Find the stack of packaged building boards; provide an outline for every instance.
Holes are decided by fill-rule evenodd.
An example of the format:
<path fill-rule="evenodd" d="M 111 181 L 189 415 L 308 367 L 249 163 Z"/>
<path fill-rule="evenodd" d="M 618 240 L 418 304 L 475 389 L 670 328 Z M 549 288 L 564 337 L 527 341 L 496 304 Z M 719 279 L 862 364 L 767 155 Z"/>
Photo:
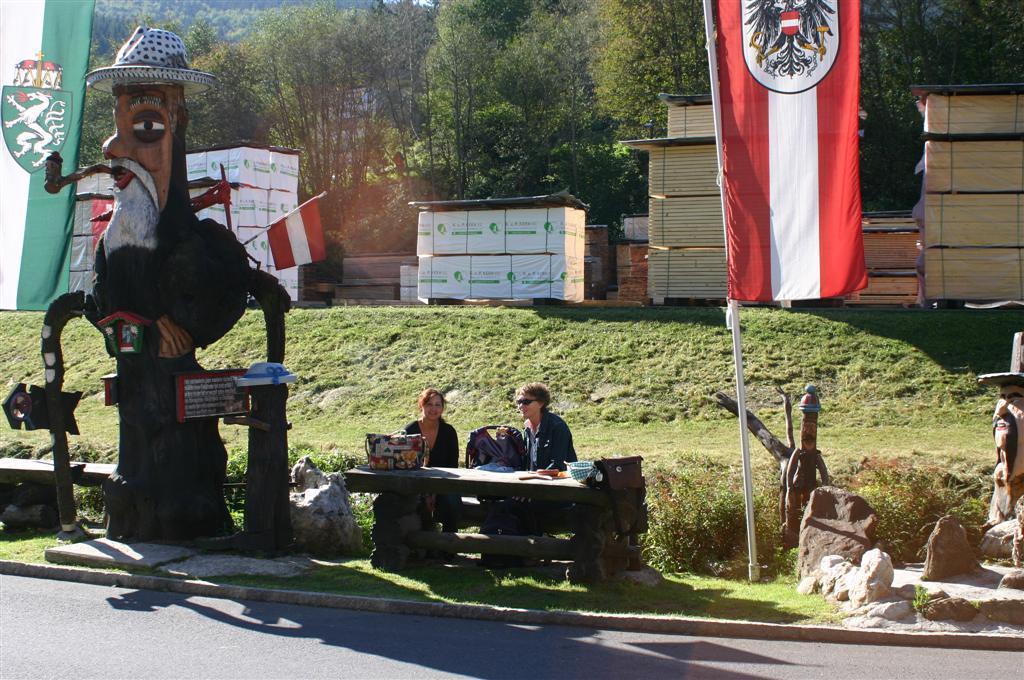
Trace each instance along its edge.
<path fill-rule="evenodd" d="M 194 151 L 187 154 L 187 166 L 190 192 L 193 196 L 201 194 L 221 178 L 221 165 L 231 186 L 231 228 L 262 269 L 274 275 L 295 301 L 299 296 L 299 279 L 298 266 L 282 270 L 276 269 L 270 253 L 266 233 L 267 227 L 296 208 L 298 204 L 299 154 L 296 150 L 277 147 L 245 146 L 215 147 Z M 228 221 L 223 205 L 217 204 L 197 213 L 200 219 L 210 218 L 226 226 Z"/>
<path fill-rule="evenodd" d="M 913 92 L 923 99 L 925 112 L 924 245 L 924 296 L 930 300 L 997 301 L 1024 299 L 1024 122 L 1024 83 L 991 85 L 914 87 Z"/>
<path fill-rule="evenodd" d="M 109 223 L 109 219 L 93 221 L 113 208 L 112 177 L 102 172 L 88 176 L 77 183 L 71 253 L 69 269 L 69 291 L 89 291 L 92 287 L 92 273 L 95 260 L 95 249 L 97 242 Z"/>
<path fill-rule="evenodd" d="M 418 264 L 418 297 L 424 299 L 551 299 L 581 302 L 584 295 L 583 269 L 586 204 L 565 193 L 546 196 L 456 201 L 412 202 L 412 206 L 419 209 L 417 246 Z"/>
<path fill-rule="evenodd" d="M 671 298 L 722 299 L 726 298 L 726 263 L 720 192 L 717 183 L 717 160 L 711 99 L 709 95 L 689 96 L 659 94 L 668 107 L 668 133 L 666 138 L 627 141 L 622 143 L 649 152 L 648 293 L 656 304 Z"/>

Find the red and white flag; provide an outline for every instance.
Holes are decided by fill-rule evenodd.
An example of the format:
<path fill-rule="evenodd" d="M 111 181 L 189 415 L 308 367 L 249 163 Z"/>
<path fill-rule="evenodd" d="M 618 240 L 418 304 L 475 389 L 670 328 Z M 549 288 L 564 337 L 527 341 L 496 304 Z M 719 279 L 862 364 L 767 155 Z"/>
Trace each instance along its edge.
<path fill-rule="evenodd" d="M 858 137 L 860 0 L 808 0 L 787 11 L 771 0 L 714 0 L 717 32 L 718 91 L 714 96 L 720 112 L 723 185 L 726 219 L 729 297 L 747 301 L 811 299 L 839 296 L 867 286 L 861 227 Z"/>
<path fill-rule="evenodd" d="M 268 240 L 276 269 L 284 269 L 299 265 L 321 261 L 326 258 L 326 254 L 319 210 L 319 201 L 325 194 L 321 193 L 304 203 L 284 217 L 271 225 L 267 232 Z"/>

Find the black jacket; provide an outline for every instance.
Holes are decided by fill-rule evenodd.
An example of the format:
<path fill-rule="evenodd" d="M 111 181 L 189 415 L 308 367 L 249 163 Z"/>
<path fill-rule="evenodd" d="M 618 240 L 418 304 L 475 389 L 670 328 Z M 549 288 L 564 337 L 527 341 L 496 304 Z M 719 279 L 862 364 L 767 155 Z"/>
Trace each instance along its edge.
<path fill-rule="evenodd" d="M 531 469 L 553 469 L 566 470 L 566 463 L 578 460 L 573 445 L 572 434 L 567 424 L 559 416 L 544 410 L 537 434 L 537 459 L 535 465 L 531 463 Z M 525 434 L 528 452 L 532 450 L 534 436 L 530 428 L 525 428 Z"/>
<path fill-rule="evenodd" d="M 429 449 L 429 467 L 441 467 L 458 468 L 459 452 L 458 437 L 455 429 L 445 421 L 441 419 L 434 447 Z M 414 420 L 403 428 L 407 434 L 422 434 L 418 420 Z"/>

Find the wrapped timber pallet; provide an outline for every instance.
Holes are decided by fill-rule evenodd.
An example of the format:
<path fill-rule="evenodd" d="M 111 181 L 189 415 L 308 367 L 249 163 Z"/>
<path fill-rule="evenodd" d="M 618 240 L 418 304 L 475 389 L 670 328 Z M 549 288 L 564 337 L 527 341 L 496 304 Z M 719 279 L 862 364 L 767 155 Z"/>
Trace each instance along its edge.
<path fill-rule="evenodd" d="M 1010 84 L 913 87 L 912 91 L 924 100 L 925 116 L 924 243 L 924 294 L 927 299 L 984 302 L 1024 299 L 1021 283 L 1020 250 L 1024 245 L 1022 209 L 1024 205 L 1024 83 Z"/>
<path fill-rule="evenodd" d="M 616 246 L 618 294 L 617 299 L 625 301 L 648 302 L 648 245 L 645 241 L 638 243 L 620 244 Z"/>
<path fill-rule="evenodd" d="M 649 199 L 649 237 L 652 247 L 715 247 L 724 248 L 724 231 L 720 197 L 717 193 L 713 195 Z"/>
<path fill-rule="evenodd" d="M 419 210 L 417 237 L 418 273 L 418 298 L 430 300 L 508 300 L 549 299 L 578 302 L 584 299 L 584 261 L 586 250 L 586 204 L 566 193 L 541 196 L 409 203 Z"/>

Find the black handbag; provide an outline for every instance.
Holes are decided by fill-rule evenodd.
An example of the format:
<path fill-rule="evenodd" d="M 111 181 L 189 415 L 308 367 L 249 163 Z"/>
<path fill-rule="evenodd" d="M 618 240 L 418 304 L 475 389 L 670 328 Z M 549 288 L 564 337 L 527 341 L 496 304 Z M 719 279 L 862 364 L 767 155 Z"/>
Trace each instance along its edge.
<path fill-rule="evenodd" d="M 591 477 L 592 483 L 596 488 L 603 488 L 607 493 L 609 498 L 616 530 L 620 536 L 635 536 L 648 530 L 648 522 L 645 481 L 642 472 L 642 456 L 631 456 L 628 457 L 599 459 L 595 464 L 598 473 Z M 627 491 L 634 492 L 637 512 L 628 526 L 621 521 L 616 492 Z"/>

